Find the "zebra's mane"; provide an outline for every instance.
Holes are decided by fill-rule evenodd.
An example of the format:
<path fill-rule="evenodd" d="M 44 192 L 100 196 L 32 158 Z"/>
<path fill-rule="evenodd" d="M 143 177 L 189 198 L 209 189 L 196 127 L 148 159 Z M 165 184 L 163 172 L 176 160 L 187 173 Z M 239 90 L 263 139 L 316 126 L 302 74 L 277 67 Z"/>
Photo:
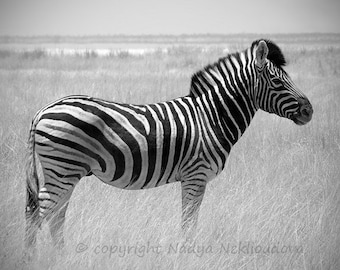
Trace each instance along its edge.
<path fill-rule="evenodd" d="M 258 45 L 261 40 L 264 40 L 266 43 L 268 47 L 268 54 L 267 58 L 278 67 L 281 68 L 286 65 L 286 61 L 284 56 L 281 50 L 275 43 L 270 40 L 264 39 L 260 39 L 255 41 L 252 43 L 252 48 L 253 48 Z"/>
<path fill-rule="evenodd" d="M 241 52 L 236 52 L 219 59 L 218 61 L 212 64 L 210 64 L 206 66 L 202 69 L 193 74 L 191 80 L 190 91 L 189 95 L 191 96 L 195 96 L 201 91 L 197 91 L 196 86 L 198 84 L 200 84 L 200 81 L 205 80 L 206 76 L 205 75 L 210 72 L 208 71 L 212 69 L 213 69 L 219 65 L 221 65 L 221 62 L 225 62 L 226 61 L 232 57 L 239 58 L 239 56 Z M 251 50 L 252 50 L 258 45 L 261 40 L 265 40 L 266 43 L 268 47 L 268 54 L 267 58 L 275 65 L 280 68 L 281 68 L 286 65 L 286 61 L 284 56 L 281 50 L 275 43 L 270 40 L 264 39 L 261 39 L 254 41 L 251 46 Z"/>

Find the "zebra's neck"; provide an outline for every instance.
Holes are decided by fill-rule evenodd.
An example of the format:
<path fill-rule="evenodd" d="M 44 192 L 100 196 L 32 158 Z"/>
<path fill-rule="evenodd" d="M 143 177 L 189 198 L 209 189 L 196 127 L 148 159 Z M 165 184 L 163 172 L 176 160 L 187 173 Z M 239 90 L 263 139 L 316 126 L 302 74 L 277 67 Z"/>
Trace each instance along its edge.
<path fill-rule="evenodd" d="M 200 111 L 205 112 L 201 114 L 201 118 L 203 130 L 213 130 L 215 135 L 211 143 L 216 145 L 215 148 L 221 145 L 226 153 L 229 153 L 231 148 L 239 139 L 249 125 L 257 109 L 252 99 L 256 78 L 256 73 L 253 67 L 253 54 L 251 48 L 243 52 L 230 55 L 207 67 L 193 75 L 191 83 L 190 95 L 196 100 L 196 104 Z"/>

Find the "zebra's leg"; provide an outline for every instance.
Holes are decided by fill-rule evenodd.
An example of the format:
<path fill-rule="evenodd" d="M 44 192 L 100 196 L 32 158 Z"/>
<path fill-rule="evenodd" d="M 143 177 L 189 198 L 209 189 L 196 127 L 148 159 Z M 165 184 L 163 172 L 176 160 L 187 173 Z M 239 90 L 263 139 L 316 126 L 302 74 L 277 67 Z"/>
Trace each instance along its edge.
<path fill-rule="evenodd" d="M 206 181 L 200 180 L 194 181 L 193 179 L 188 181 L 181 181 L 182 195 L 182 230 L 185 235 L 188 235 L 188 233 L 194 232 L 197 226 L 198 217 L 200 206 L 202 202 L 204 196 L 206 185 Z"/>
<path fill-rule="evenodd" d="M 27 193 L 27 200 L 25 212 L 26 223 L 25 238 L 25 245 L 24 260 L 28 261 L 32 261 L 36 256 L 36 239 L 37 233 L 42 221 L 39 215 L 39 207 L 38 196 L 33 196 L 31 192 L 30 191 L 28 195 Z"/>
<path fill-rule="evenodd" d="M 35 248 L 37 231 L 41 223 L 41 220 L 39 216 L 39 204 L 37 196 L 33 196 L 30 192 L 28 192 L 27 197 L 26 209 L 25 213 L 26 223 L 25 247 L 28 249 L 33 248 Z"/>
<path fill-rule="evenodd" d="M 53 242 L 54 246 L 58 248 L 62 248 L 64 244 L 63 229 L 65 221 L 66 210 L 67 210 L 69 200 L 74 189 L 76 184 L 79 182 L 79 178 L 67 178 L 65 177 L 58 180 L 54 178 L 45 180 L 45 185 L 41 189 L 39 193 L 40 211 L 40 215 L 48 221 Z"/>
<path fill-rule="evenodd" d="M 62 249 L 64 246 L 64 241 L 63 232 L 65 221 L 66 211 L 69 203 L 67 202 L 57 211 L 56 211 L 54 215 L 52 215 L 51 219 L 49 222 L 50 231 L 52 238 L 54 246 L 58 248 L 58 249 Z"/>

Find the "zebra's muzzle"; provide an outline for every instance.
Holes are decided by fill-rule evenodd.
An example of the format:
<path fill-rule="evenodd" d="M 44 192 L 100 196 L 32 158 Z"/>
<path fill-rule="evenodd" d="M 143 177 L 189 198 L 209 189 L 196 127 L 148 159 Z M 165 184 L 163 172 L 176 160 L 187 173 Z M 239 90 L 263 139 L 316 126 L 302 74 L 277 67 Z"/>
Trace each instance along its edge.
<path fill-rule="evenodd" d="M 298 125 L 303 125 L 309 122 L 312 118 L 313 113 L 313 109 L 312 106 L 308 100 L 309 99 L 298 99 L 299 107 L 298 111 L 294 113 L 291 119 Z"/>

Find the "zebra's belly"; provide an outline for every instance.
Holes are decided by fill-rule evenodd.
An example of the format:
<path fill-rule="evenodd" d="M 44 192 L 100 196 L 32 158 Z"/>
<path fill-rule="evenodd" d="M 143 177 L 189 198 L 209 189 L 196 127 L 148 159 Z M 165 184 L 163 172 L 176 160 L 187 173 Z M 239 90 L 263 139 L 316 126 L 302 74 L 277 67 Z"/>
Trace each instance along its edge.
<path fill-rule="evenodd" d="M 77 174 L 79 179 L 87 175 L 93 174 L 105 183 L 120 188 L 133 190 L 151 188 L 174 182 L 178 179 L 177 172 L 179 164 L 179 160 L 176 161 L 173 154 L 165 159 L 158 148 L 150 150 L 147 144 L 139 144 L 138 150 L 125 143 L 121 142 L 110 133 L 106 131 L 105 135 L 107 138 L 108 143 L 105 144 L 86 136 L 68 124 L 44 120 L 42 120 L 37 127 L 37 133 L 35 138 L 36 144 L 36 151 L 45 169 L 50 166 L 61 175 L 67 176 Z M 151 155 L 155 157 L 153 160 L 150 159 Z"/>
<path fill-rule="evenodd" d="M 107 184 L 121 189 L 133 190 L 148 189 L 153 188 L 167 184 L 172 183 L 179 181 L 179 179 L 176 174 L 169 177 L 162 177 L 156 176 L 149 179 L 145 177 L 136 176 L 130 177 L 128 176 L 124 177 L 124 176 L 116 180 L 113 180 L 101 172 L 96 172 L 94 171 L 93 173 L 98 179 Z"/>

